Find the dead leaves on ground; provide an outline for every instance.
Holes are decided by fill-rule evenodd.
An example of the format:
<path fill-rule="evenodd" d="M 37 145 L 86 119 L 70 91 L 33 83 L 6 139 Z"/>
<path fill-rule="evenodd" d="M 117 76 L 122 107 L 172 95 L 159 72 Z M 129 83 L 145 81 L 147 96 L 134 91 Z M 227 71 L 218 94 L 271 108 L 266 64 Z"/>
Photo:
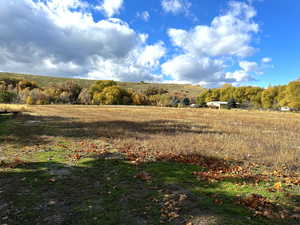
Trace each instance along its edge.
<path fill-rule="evenodd" d="M 130 146 L 131 145 L 120 148 L 120 152 L 122 152 L 131 163 L 136 164 L 151 161 L 158 161 L 177 162 L 198 165 L 204 168 L 207 171 L 195 172 L 192 174 L 198 178 L 198 179 L 209 183 L 214 183 L 228 180 L 237 185 L 249 185 L 258 186 L 262 184 L 273 185 L 266 190 L 274 192 L 284 192 L 286 187 L 293 185 L 300 185 L 299 177 L 286 176 L 283 171 L 279 170 L 268 172 L 266 171 L 260 174 L 252 170 L 260 166 L 251 162 L 246 166 L 239 165 L 233 163 L 228 160 L 216 159 L 216 158 L 193 154 L 189 155 L 160 152 L 140 147 Z M 258 215 L 272 219 L 281 219 L 290 218 L 299 219 L 299 214 L 284 210 L 274 203 L 268 200 L 267 198 L 257 194 L 252 194 L 243 198 L 239 198 L 235 203 L 242 205 L 255 213 L 255 215 Z M 179 214 L 176 204 L 173 200 L 166 200 L 163 208 L 162 206 L 162 216 L 171 220 L 177 218 Z M 217 196 L 211 196 L 215 204 L 219 205 L 223 204 L 222 199 Z M 145 180 L 152 179 L 143 172 L 135 177 Z M 273 183 L 275 179 L 277 182 Z"/>
<path fill-rule="evenodd" d="M 0 166 L 4 168 L 15 168 L 21 165 L 27 164 L 26 163 L 26 162 L 22 160 L 18 159 L 20 158 L 15 158 L 13 161 L 9 162 L 4 162 L 6 161 L 0 162 Z"/>
<path fill-rule="evenodd" d="M 150 174 L 144 171 L 141 172 L 136 175 L 135 174 L 135 178 L 145 181 L 148 181 L 152 179 L 150 178 L 152 178 Z"/>
<path fill-rule="evenodd" d="M 166 221 L 171 222 L 177 219 L 179 219 L 180 215 L 180 213 L 185 206 L 189 203 L 189 197 L 187 194 L 178 192 L 179 193 L 175 193 L 169 190 L 164 190 L 162 194 L 161 208 L 160 212 L 161 214 L 161 218 L 162 222 Z"/>
<path fill-rule="evenodd" d="M 255 215 L 258 215 L 266 217 L 270 219 L 300 219 L 300 214 L 298 214 L 294 209 L 294 212 L 289 212 L 288 210 L 282 209 L 279 205 L 272 202 L 267 199 L 267 198 L 257 194 L 252 194 L 245 197 L 239 197 L 237 201 L 235 202 L 238 204 L 243 205 L 249 209 L 254 212 Z"/>

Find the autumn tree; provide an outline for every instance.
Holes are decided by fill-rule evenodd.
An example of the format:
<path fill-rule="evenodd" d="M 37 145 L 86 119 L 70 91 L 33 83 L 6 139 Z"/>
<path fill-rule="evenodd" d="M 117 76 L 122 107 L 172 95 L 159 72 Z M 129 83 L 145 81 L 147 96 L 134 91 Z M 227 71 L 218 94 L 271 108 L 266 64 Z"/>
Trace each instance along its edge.
<path fill-rule="evenodd" d="M 17 87 L 19 91 L 23 90 L 27 88 L 30 90 L 37 88 L 38 88 L 37 84 L 34 82 L 33 82 L 26 80 L 22 80 L 18 82 Z"/>
<path fill-rule="evenodd" d="M 78 97 L 78 103 L 85 105 L 93 104 L 92 103 L 92 96 L 89 90 L 87 89 L 82 89 Z"/>
<path fill-rule="evenodd" d="M 97 93 L 101 93 L 106 87 L 117 86 L 117 83 L 114 81 L 110 80 L 108 81 L 96 81 L 90 88 L 90 92 L 92 96 Z"/>
<path fill-rule="evenodd" d="M 292 109 L 300 110 L 300 81 L 293 81 L 295 82 L 291 82 L 287 85 L 285 95 L 285 100 L 289 107 L 294 108 Z"/>
<path fill-rule="evenodd" d="M 100 93 L 96 93 L 94 96 L 94 102 L 98 104 L 107 105 L 118 105 L 123 104 L 124 96 L 128 96 L 128 92 L 125 90 L 117 86 L 111 86 L 104 88 L 102 92 Z"/>

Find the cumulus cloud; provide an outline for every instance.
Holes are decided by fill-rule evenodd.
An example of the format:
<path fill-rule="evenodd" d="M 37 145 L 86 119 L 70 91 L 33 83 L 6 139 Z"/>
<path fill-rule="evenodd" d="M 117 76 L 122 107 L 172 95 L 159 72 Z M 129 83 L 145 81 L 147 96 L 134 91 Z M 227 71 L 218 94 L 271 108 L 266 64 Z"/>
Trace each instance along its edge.
<path fill-rule="evenodd" d="M 200 25 L 193 28 L 192 30 L 188 31 L 177 29 L 169 29 L 168 33 L 174 45 L 180 47 L 186 51 L 196 54 L 204 54 L 210 56 L 220 56 L 225 55 L 245 57 L 250 55 L 254 52 L 254 48 L 250 46 L 251 38 L 251 33 L 257 33 L 259 29 L 258 25 L 251 20 L 255 14 L 252 7 L 243 3 L 230 2 L 230 10 L 225 15 L 214 18 L 210 26 Z"/>
<path fill-rule="evenodd" d="M 258 64 L 255 62 L 245 61 L 241 61 L 240 63 L 239 61 L 239 66 L 246 72 L 254 72 L 258 71 Z"/>
<path fill-rule="evenodd" d="M 262 63 L 271 63 L 272 62 L 272 58 L 267 57 L 263 57 L 265 58 L 262 58 L 261 62 L 262 60 Z"/>
<path fill-rule="evenodd" d="M 118 19 L 108 19 L 95 22 L 90 11 L 91 6 L 78 0 L 68 0 L 64 1 L 58 0 L 39 1 L 27 0 L 12 0 L 8 1 L 0 1 L 0 70 L 27 73 L 51 75 L 72 76 L 86 75 L 92 78 L 123 80 L 141 80 L 139 74 L 145 81 L 158 80 L 158 76 L 152 73 L 155 71 L 160 59 L 164 55 L 165 50 L 162 42 L 152 45 L 146 45 L 147 35 L 138 33 L 134 30 L 126 23 Z"/>
<path fill-rule="evenodd" d="M 162 0 L 161 4 L 164 11 L 168 13 L 179 14 L 179 13 L 183 13 L 188 14 L 189 12 L 189 8 L 191 7 L 191 3 L 189 1 L 185 0 Z"/>
<path fill-rule="evenodd" d="M 162 69 L 163 73 L 171 75 L 176 81 L 183 81 L 181 80 L 189 81 L 195 83 L 199 83 L 199 77 L 194 74 L 202 75 L 200 79 L 208 81 L 213 81 L 219 78 L 219 72 L 223 70 L 224 66 L 223 62 L 219 60 L 215 60 L 208 57 L 204 57 L 202 58 L 195 56 L 191 54 L 184 54 L 175 57 L 168 61 L 162 65 Z"/>
<path fill-rule="evenodd" d="M 215 17 L 209 26 L 205 25 L 200 25 L 196 26 L 190 30 L 176 29 L 172 28 L 168 30 L 168 34 L 171 40 L 173 45 L 182 52 L 162 65 L 163 71 L 167 75 L 174 77 L 175 80 L 180 79 L 195 83 L 206 83 L 211 84 L 214 80 L 215 83 L 230 82 L 239 82 L 253 79 L 249 73 L 254 70 L 257 65 L 253 62 L 241 61 L 239 64 L 241 70 L 226 73 L 224 72 L 227 67 L 229 62 L 233 62 L 237 63 L 242 59 L 251 55 L 255 52 L 255 48 L 251 44 L 252 38 L 259 30 L 259 25 L 252 20 L 256 14 L 255 10 L 252 6 L 245 3 L 230 1 L 228 10 L 225 14 Z"/>
<path fill-rule="evenodd" d="M 143 11 L 145 12 L 139 12 L 137 13 L 137 17 L 140 18 L 146 22 L 148 22 L 150 18 L 150 15 L 148 11 Z"/>
<path fill-rule="evenodd" d="M 165 54 L 166 50 L 163 42 L 159 42 L 153 45 L 141 46 L 134 49 L 126 58 L 122 58 L 117 60 L 106 60 L 100 57 L 95 60 L 95 64 L 94 66 L 95 70 L 88 73 L 88 78 L 93 79 L 107 79 L 129 81 L 152 81 L 161 82 L 164 78 L 158 74 L 154 74 L 151 72 L 158 68 L 160 64 L 160 60 Z"/>
<path fill-rule="evenodd" d="M 123 4 L 123 0 L 103 0 L 102 4 L 101 5 L 96 7 L 96 9 L 102 11 L 108 17 L 113 17 L 115 15 L 119 14 Z"/>

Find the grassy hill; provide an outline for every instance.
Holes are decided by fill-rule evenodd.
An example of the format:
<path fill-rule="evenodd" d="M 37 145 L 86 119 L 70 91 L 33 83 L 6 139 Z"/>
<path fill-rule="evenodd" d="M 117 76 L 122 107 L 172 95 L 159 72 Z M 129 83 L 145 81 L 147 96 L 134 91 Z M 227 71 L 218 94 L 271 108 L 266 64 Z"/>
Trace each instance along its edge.
<path fill-rule="evenodd" d="M 173 84 L 151 83 L 129 82 L 118 82 L 118 85 L 124 88 L 132 89 L 136 91 L 143 91 L 149 87 L 154 86 L 161 88 L 167 89 L 171 93 L 183 93 L 189 96 L 197 96 L 204 89 L 198 85 L 182 84 Z M 36 82 L 40 87 L 44 87 L 48 86 L 52 83 L 62 83 L 66 81 L 73 81 L 77 83 L 86 88 L 96 81 L 94 80 L 79 79 L 71 78 L 67 78 L 47 76 L 34 75 L 22 74 L 8 73 L 0 72 L 0 79 L 5 78 L 10 78 L 23 79 Z"/>

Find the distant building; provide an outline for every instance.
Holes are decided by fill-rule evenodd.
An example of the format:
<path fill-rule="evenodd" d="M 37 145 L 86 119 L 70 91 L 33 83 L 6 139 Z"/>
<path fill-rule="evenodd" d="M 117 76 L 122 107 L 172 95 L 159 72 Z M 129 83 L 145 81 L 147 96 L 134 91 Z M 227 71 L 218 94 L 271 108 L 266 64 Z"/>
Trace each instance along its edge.
<path fill-rule="evenodd" d="M 285 112 L 289 112 L 293 110 L 289 107 L 287 106 L 283 107 L 282 108 L 281 106 L 280 111 Z"/>
<path fill-rule="evenodd" d="M 211 102 L 207 102 L 207 106 L 210 108 L 219 108 L 219 109 L 223 108 L 227 108 L 228 106 L 228 102 L 217 101 L 213 101 Z"/>
<path fill-rule="evenodd" d="M 190 107 L 193 108 L 200 108 L 200 106 L 196 104 L 191 104 Z"/>

